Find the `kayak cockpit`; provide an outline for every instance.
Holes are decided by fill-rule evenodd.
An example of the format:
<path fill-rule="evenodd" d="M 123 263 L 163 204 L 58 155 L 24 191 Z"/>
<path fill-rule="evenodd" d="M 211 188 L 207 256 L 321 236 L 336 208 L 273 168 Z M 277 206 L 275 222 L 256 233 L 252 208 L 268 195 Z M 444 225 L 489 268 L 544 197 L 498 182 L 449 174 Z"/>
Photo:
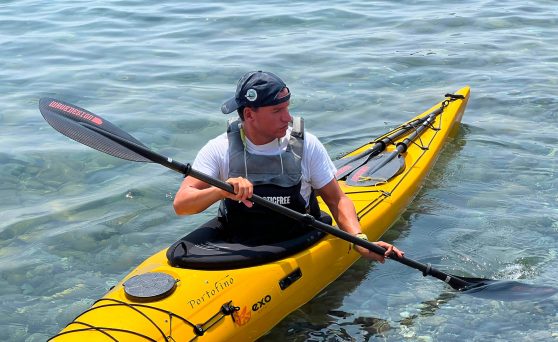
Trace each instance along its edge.
<path fill-rule="evenodd" d="M 260 243 L 256 237 L 243 241 L 232 241 L 224 236 L 221 224 L 217 218 L 207 222 L 170 246 L 167 252 L 167 258 L 171 266 L 183 268 L 206 270 L 217 270 L 242 268 L 260 265 L 279 260 L 297 253 L 311 246 L 323 238 L 326 234 L 315 229 L 308 229 L 297 236 L 287 240 L 270 243 Z M 329 224 L 333 221 L 330 216 L 323 212 L 320 221 Z"/>

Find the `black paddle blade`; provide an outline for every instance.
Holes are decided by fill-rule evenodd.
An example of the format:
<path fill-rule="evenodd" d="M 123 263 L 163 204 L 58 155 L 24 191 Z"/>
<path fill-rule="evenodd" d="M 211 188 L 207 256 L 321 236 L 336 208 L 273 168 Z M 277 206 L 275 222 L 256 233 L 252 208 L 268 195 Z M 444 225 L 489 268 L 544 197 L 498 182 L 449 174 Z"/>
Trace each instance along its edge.
<path fill-rule="evenodd" d="M 370 159 L 367 163 L 359 167 L 348 176 L 346 180 L 346 184 L 352 186 L 373 186 L 378 184 L 387 182 L 388 180 L 402 172 L 405 167 L 405 160 L 399 153 L 395 156 L 391 153 L 384 153 Z"/>
<path fill-rule="evenodd" d="M 335 176 L 337 180 L 342 179 L 361 166 L 372 156 L 377 154 L 377 153 L 381 152 L 381 148 L 379 145 L 375 145 L 374 147 L 366 151 L 361 155 L 353 157 L 343 158 L 335 160 L 334 163 L 335 167 L 338 169 Z"/>
<path fill-rule="evenodd" d="M 428 120 L 432 120 L 437 115 L 441 113 L 443 109 L 439 108 L 427 115 L 411 121 L 385 134 L 381 137 L 377 139 L 373 147 L 356 155 L 343 157 L 334 161 L 334 165 L 338 170 L 335 176 L 337 180 L 341 180 L 346 177 L 358 168 L 380 153 L 385 150 L 386 146 L 390 144 L 395 144 L 395 141 L 404 136 L 414 132 L 412 140 L 416 137 L 418 132 L 424 130 L 423 124 Z"/>
<path fill-rule="evenodd" d="M 131 161 L 144 162 L 150 162 L 152 161 L 142 156 L 120 144 L 115 142 L 108 137 L 98 132 L 107 132 L 140 146 L 145 147 L 141 142 L 112 124 L 98 116 L 84 109 L 62 101 L 50 98 L 42 98 L 39 102 L 39 109 L 45 120 L 56 130 L 66 136 L 76 141 L 95 149 L 113 156 Z"/>
<path fill-rule="evenodd" d="M 460 278 L 470 283 L 470 285 L 463 289 L 462 292 L 477 297 L 505 301 L 538 300 L 550 297 L 558 293 L 558 289 L 553 287 L 528 284 L 515 281 L 503 281 L 483 279 L 473 278 Z"/>

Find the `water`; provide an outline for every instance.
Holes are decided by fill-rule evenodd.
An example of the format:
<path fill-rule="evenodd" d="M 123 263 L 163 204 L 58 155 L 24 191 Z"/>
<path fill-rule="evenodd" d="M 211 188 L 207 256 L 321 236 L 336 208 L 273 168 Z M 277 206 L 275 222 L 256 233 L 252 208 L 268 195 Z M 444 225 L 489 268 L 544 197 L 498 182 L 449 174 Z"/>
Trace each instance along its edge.
<path fill-rule="evenodd" d="M 382 1 L 274 2 L 236 1 L 189 4 L 179 1 L 70 1 L 4 0 L 0 6 L 0 138 L 0 341 L 42 341 L 60 329 L 144 259 L 169 245 L 212 214 L 178 218 L 172 211 L 172 197 L 182 177 L 159 166 L 126 162 L 94 151 L 60 135 L 44 122 L 37 107 L 39 97 L 50 96 L 69 101 L 105 117 L 155 150 L 185 162 L 191 161 L 204 142 L 224 130 L 226 118 L 218 111 L 221 104 L 233 91 L 238 77 L 247 70 L 262 69 L 279 73 L 293 92 L 292 112 L 305 117 L 308 126 L 335 156 L 430 107 L 447 93 L 469 84 L 473 89 L 460 134 L 445 150 L 416 200 L 384 238 L 405 250 L 408 256 L 466 276 L 519 280 L 536 285 L 554 285 L 558 276 L 557 115 L 558 74 L 558 12 L 555 1 Z M 361 260 L 320 295 L 280 323 L 262 341 L 323 341 L 408 340 L 431 341 L 558 341 L 558 297 L 537 301 L 505 302 L 455 294 L 439 281 L 424 278 L 417 272 L 391 261 L 379 266 Z"/>

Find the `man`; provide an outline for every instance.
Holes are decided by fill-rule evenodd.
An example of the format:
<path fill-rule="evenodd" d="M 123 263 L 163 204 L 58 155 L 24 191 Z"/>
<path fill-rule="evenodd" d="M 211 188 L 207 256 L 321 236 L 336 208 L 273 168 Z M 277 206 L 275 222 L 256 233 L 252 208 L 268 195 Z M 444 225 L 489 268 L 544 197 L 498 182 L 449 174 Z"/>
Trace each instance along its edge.
<path fill-rule="evenodd" d="M 239 120 L 230 124 L 227 132 L 208 142 L 199 152 L 193 164 L 193 168 L 216 178 L 223 179 L 234 187 L 234 195 L 191 177 L 185 178 L 174 199 L 174 207 L 177 214 L 184 215 L 199 213 L 218 201 L 222 201 L 220 212 L 225 229 L 231 233 L 245 236 L 262 235 L 290 237 L 308 228 L 268 209 L 254 205 L 249 199 L 253 193 L 302 213 L 309 213 L 318 218 L 320 214 L 313 190 L 323 199 L 341 229 L 351 234 L 366 238 L 362 233 L 352 201 L 341 190 L 335 178 L 335 168 L 324 147 L 314 135 L 304 131 L 302 121 L 289 115 L 290 90 L 279 77 L 269 72 L 256 71 L 245 74 L 238 82 L 235 96 L 224 103 L 221 109 L 225 115 L 237 109 Z M 375 243 L 386 249 L 385 255 L 379 255 L 359 246 L 354 247 L 363 257 L 383 262 L 385 257 L 394 252 L 401 257 L 403 253 L 390 244 L 381 241 Z"/>

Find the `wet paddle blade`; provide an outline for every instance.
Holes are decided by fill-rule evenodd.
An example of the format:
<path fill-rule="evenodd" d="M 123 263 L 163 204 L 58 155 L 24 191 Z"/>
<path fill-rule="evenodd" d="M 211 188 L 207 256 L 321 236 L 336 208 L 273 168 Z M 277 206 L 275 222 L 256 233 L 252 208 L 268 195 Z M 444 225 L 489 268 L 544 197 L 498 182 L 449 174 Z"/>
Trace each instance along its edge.
<path fill-rule="evenodd" d="M 505 301 L 538 300 L 544 299 L 552 296 L 558 293 L 558 289 L 550 286 L 542 286 L 522 283 L 515 281 L 504 281 L 470 278 L 461 278 L 471 283 L 471 285 L 463 290 L 463 293 L 469 294 L 476 297 Z"/>
<path fill-rule="evenodd" d="M 137 145 L 144 147 L 144 145 L 132 136 L 100 117 L 82 108 L 51 98 L 41 98 L 39 104 L 39 109 L 45 120 L 56 130 L 66 136 L 78 142 L 100 151 L 122 159 L 140 162 L 150 162 L 152 161 L 125 147 L 121 144 L 117 143 L 99 132 L 103 131 L 119 137 Z"/>
<path fill-rule="evenodd" d="M 347 177 L 346 184 L 352 186 L 373 186 L 378 184 L 387 182 L 388 180 L 402 172 L 405 167 L 405 160 L 399 153 L 395 157 L 390 153 L 383 153 L 371 159 L 365 164 L 354 171 Z"/>

